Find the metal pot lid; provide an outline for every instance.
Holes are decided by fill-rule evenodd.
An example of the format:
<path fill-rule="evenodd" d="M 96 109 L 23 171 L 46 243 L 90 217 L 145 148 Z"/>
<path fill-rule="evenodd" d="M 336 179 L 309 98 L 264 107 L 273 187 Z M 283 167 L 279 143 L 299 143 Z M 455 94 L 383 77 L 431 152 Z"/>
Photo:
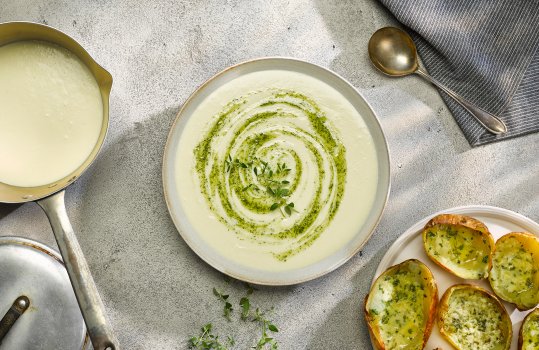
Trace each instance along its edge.
<path fill-rule="evenodd" d="M 21 350 L 54 349 L 62 350 L 87 349 L 89 344 L 86 333 L 86 328 L 66 270 L 58 253 L 46 245 L 27 239 L 19 237 L 0 237 L 0 319 L 11 316 L 18 313 L 15 301 L 22 296 L 26 296 L 29 300 L 29 307 L 18 318 L 2 340 L 0 346 L 1 350 Z"/>

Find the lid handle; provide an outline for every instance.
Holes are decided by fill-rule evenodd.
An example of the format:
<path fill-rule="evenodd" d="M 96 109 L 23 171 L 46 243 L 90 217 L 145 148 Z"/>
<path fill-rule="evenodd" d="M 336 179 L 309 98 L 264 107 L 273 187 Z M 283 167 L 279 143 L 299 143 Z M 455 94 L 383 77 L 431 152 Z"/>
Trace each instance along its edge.
<path fill-rule="evenodd" d="M 24 296 L 19 296 L 13 303 L 10 308 L 4 316 L 0 321 L 0 345 L 6 335 L 21 315 L 28 309 L 30 305 L 30 301 L 28 297 Z"/>

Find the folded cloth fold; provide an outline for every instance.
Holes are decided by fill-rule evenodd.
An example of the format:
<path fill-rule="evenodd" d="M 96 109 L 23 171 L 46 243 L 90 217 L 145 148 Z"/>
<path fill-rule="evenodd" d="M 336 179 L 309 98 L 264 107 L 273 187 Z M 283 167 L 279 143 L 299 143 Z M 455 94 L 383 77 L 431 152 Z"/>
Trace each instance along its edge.
<path fill-rule="evenodd" d="M 500 117 L 507 124 L 508 132 L 503 135 L 494 135 L 488 132 L 459 105 L 443 93 L 442 97 L 451 111 L 469 143 L 475 146 L 539 131 L 539 45 L 539 0 L 380 0 L 409 30 L 417 46 L 419 54 L 426 68 L 432 76 L 479 107 Z"/>

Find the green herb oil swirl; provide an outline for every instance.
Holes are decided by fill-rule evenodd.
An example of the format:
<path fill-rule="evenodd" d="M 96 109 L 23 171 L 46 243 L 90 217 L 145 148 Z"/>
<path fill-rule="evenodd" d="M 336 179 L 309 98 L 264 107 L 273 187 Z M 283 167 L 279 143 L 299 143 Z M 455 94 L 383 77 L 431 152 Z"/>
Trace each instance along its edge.
<path fill-rule="evenodd" d="M 232 232 L 242 240 L 250 240 L 268 247 L 268 251 L 278 260 L 284 261 L 307 248 L 325 231 L 337 212 L 345 190 L 347 165 L 345 148 L 339 139 L 336 131 L 320 107 L 310 98 L 298 92 L 280 89 L 267 89 L 250 93 L 228 103 L 218 115 L 214 116 L 205 134 L 194 150 L 195 160 L 194 171 L 199 183 L 200 190 L 213 214 Z"/>

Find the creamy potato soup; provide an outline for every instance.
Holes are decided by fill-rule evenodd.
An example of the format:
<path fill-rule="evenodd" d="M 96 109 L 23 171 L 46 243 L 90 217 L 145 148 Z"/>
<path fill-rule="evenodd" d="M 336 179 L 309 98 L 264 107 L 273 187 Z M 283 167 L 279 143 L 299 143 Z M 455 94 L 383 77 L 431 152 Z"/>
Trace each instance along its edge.
<path fill-rule="evenodd" d="M 99 88 L 92 74 L 83 62 L 71 52 L 56 45 L 40 41 L 22 41 L 0 46 L 0 182 L 14 186 L 27 187 L 46 185 L 61 179 L 75 170 L 87 159 L 97 142 L 103 122 L 103 106 Z"/>
<path fill-rule="evenodd" d="M 371 209 L 377 188 L 378 165 L 373 140 L 362 118 L 348 100 L 333 88 L 320 80 L 300 73 L 281 70 L 271 70 L 252 73 L 238 77 L 209 94 L 189 118 L 181 135 L 175 162 L 176 183 L 183 209 L 191 226 L 217 253 L 236 263 L 267 271 L 282 271 L 299 268 L 315 263 L 344 247 L 359 232 Z"/>

